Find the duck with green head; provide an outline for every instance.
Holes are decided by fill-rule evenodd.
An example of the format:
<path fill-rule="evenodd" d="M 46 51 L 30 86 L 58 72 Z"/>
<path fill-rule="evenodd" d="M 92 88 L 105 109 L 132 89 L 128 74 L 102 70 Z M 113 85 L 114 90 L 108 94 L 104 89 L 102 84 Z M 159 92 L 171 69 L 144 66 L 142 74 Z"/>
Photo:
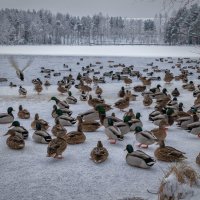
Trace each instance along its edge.
<path fill-rule="evenodd" d="M 62 101 L 55 97 L 51 97 L 50 102 L 51 100 L 55 101 L 56 105 L 60 108 L 62 109 L 65 108 L 69 109 L 69 106 L 67 102 L 66 101 Z"/>
<path fill-rule="evenodd" d="M 59 123 L 63 126 L 71 126 L 76 123 L 76 119 L 70 116 L 66 115 L 61 111 L 63 110 L 57 109 L 56 114 L 59 115 L 55 118 L 55 122 L 57 120 L 59 120 Z"/>
<path fill-rule="evenodd" d="M 12 113 L 12 111 L 14 111 L 12 107 L 10 107 L 7 109 L 7 113 L 0 113 L 0 124 L 4 124 L 11 123 L 14 121 L 14 117 Z"/>
<path fill-rule="evenodd" d="M 72 97 L 72 93 L 70 90 L 68 93 L 69 96 L 66 98 L 67 103 L 70 104 L 76 104 L 77 103 L 77 99 L 73 96 Z"/>
<path fill-rule="evenodd" d="M 136 150 L 135 152 L 131 144 L 127 145 L 125 150 L 127 150 L 126 160 L 127 164 L 131 165 L 131 166 L 147 169 L 151 167 L 155 164 L 156 161 L 152 157 L 140 150 Z"/>
<path fill-rule="evenodd" d="M 63 108 L 61 109 L 60 107 L 60 109 L 63 113 L 64 114 L 70 116 L 72 115 L 72 111 L 67 108 Z M 53 118 L 56 118 L 58 116 L 56 112 L 58 109 L 56 105 L 53 105 L 53 109 L 51 114 Z"/>

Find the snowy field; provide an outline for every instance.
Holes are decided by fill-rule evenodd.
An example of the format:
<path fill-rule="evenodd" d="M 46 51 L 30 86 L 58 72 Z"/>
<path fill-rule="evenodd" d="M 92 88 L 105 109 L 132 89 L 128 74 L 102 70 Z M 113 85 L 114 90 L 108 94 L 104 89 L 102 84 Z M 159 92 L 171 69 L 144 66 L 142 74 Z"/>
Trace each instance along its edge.
<path fill-rule="evenodd" d="M 46 157 L 47 145 L 34 143 L 32 139 L 33 130 L 30 125 L 34 118 L 34 113 L 39 113 L 40 118 L 44 119 L 49 122 L 51 126 L 48 131 L 51 133 L 51 129 L 54 124 L 54 120 L 51 116 L 52 107 L 54 103 L 48 101 L 50 97 L 55 96 L 62 100 L 66 98 L 66 95 L 60 95 L 57 90 L 56 82 L 70 73 L 76 77 L 81 68 L 91 63 L 102 62 L 94 67 L 95 71 L 99 71 L 99 67 L 103 66 L 100 75 L 107 71 L 120 71 L 122 68 L 109 68 L 108 60 L 113 60 L 115 64 L 125 64 L 126 66 L 135 65 L 134 69 L 142 71 L 144 68 L 148 68 L 147 64 L 152 62 L 161 68 L 169 68 L 175 75 L 180 73 L 177 69 L 171 69 L 172 63 L 164 63 L 156 62 L 154 57 L 159 56 L 172 57 L 173 63 L 177 62 L 177 57 L 197 57 L 196 51 L 199 50 L 195 47 L 173 47 L 174 51 L 168 47 L 164 47 L 166 51 L 159 51 L 159 47 L 138 47 L 137 51 L 132 52 L 135 47 L 107 47 L 103 48 L 99 47 L 81 47 L 78 49 L 87 48 L 81 51 L 72 50 L 78 47 L 54 47 L 41 47 L 39 51 L 38 46 L 32 47 L 22 47 L 0 47 L 0 76 L 8 79 L 8 83 L 0 83 L 0 113 L 5 112 L 10 105 L 14 108 L 14 112 L 15 120 L 19 120 L 21 124 L 29 131 L 29 137 L 25 142 L 25 149 L 18 151 L 9 149 L 6 144 L 6 137 L 3 136 L 8 129 L 9 124 L 4 125 L 0 125 L 0 168 L 1 172 L 0 181 L 0 200 L 10 199 L 19 200 L 36 200 L 40 199 L 75 200 L 112 200 L 139 197 L 150 200 L 157 200 L 157 195 L 148 193 L 147 189 L 151 191 L 157 191 L 161 180 L 170 165 L 170 164 L 158 161 L 151 169 L 147 170 L 132 167 L 126 164 L 126 151 L 124 151 L 127 144 L 133 144 L 135 149 L 138 149 L 136 140 L 133 132 L 128 133 L 123 141 L 119 141 L 114 145 L 109 143 L 102 127 L 97 132 L 85 133 L 87 142 L 77 145 L 69 145 L 63 155 L 65 159 L 59 160 Z M 199 145 L 200 139 L 184 130 L 180 129 L 175 124 L 169 128 L 166 140 L 166 144 L 174 147 L 185 152 L 187 157 L 186 162 L 199 172 L 199 167 L 195 164 L 195 159 L 200 151 Z M 10 80 L 18 85 L 22 84 L 17 78 L 14 70 L 10 67 L 8 54 L 15 54 L 15 57 L 22 69 L 29 58 L 33 59 L 33 63 L 25 72 L 25 81 L 23 85 L 29 92 L 26 98 L 19 97 L 18 92 L 18 88 L 12 88 L 8 87 Z M 151 87 L 153 87 L 159 84 L 170 92 L 177 87 L 181 93 L 177 100 L 185 105 L 184 110 L 188 110 L 193 104 L 194 98 L 191 92 L 182 89 L 182 82 L 178 81 L 174 81 L 170 84 L 166 84 L 162 81 L 153 81 Z M 52 77 L 49 80 L 53 85 L 46 89 L 45 87 L 40 95 L 36 94 L 31 83 L 32 78 L 40 77 L 44 81 L 44 75 L 40 73 L 40 67 L 50 68 L 63 74 L 59 77 Z M 125 86 L 123 81 L 112 81 L 108 77 L 105 84 L 99 84 L 104 91 L 102 96 L 108 104 L 113 105 L 118 98 L 117 94 L 121 86 Z M 131 102 L 130 105 L 134 112 L 141 112 L 144 130 L 150 130 L 156 127 L 148 120 L 148 116 L 154 109 L 155 103 L 152 104 L 150 108 L 145 108 L 142 103 L 143 97 L 138 93 L 137 101 Z M 98 165 L 93 163 L 90 159 L 90 151 L 95 147 L 98 140 L 101 140 L 103 144 L 107 149 L 109 153 L 108 160 L 103 163 Z M 73 112 L 72 116 L 75 117 L 80 113 L 92 108 L 87 103 L 78 101 L 77 105 L 70 105 L 70 108 Z M 17 118 L 18 106 L 21 104 L 30 111 L 32 117 L 28 120 L 22 120 Z M 158 146 L 154 144 L 143 150 L 150 155 L 154 157 L 154 151 Z M 115 113 L 117 117 L 122 118 L 124 113 L 113 107 L 107 114 Z M 196 85 L 200 84 L 200 80 L 194 70 L 190 69 L 194 74 L 188 78 L 194 81 Z M 188 199 L 196 200 L 200 200 L 200 188 L 194 188 L 194 196 Z M 80 93 L 73 85 L 71 90 L 74 96 L 79 99 Z M 142 83 L 136 78 L 132 78 L 133 83 L 129 89 L 133 92 L 132 87 Z M 70 127 L 66 127 L 68 132 L 76 130 L 77 124 Z M 64 70 L 63 65 L 65 63 L 73 70 L 70 72 Z M 163 73 L 157 73 L 156 76 L 163 77 Z M 79 55 L 83 56 L 83 61 L 81 61 Z M 101 51 L 94 50 L 91 48 L 101 49 Z M 92 58 L 88 55 L 96 55 Z M 76 65 L 78 61 L 81 65 Z M 183 66 L 188 66 L 184 62 Z M 94 76 L 91 72 L 90 77 Z M 46 56 L 37 56 L 39 54 Z M 123 55 L 127 57 L 118 57 Z M 94 97 L 94 89 L 92 93 Z"/>

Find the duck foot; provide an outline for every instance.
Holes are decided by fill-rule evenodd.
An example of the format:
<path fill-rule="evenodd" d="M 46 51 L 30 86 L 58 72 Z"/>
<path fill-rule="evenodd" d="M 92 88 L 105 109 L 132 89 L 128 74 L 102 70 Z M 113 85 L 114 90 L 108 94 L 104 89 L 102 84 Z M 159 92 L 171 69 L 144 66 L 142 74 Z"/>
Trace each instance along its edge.
<path fill-rule="evenodd" d="M 141 148 L 148 148 L 148 145 L 143 144 L 139 144 L 138 147 Z"/>
<path fill-rule="evenodd" d="M 110 144 L 116 144 L 116 140 L 112 139 L 109 139 Z"/>
<path fill-rule="evenodd" d="M 54 158 L 61 159 L 63 159 L 63 156 L 61 155 L 55 155 Z"/>

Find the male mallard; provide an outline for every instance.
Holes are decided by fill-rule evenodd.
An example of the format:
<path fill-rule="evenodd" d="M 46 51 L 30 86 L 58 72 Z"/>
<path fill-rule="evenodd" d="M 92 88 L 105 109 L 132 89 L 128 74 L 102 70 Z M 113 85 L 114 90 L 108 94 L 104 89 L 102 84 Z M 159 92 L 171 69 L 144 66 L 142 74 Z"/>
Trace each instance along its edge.
<path fill-rule="evenodd" d="M 7 113 L 0 113 L 0 124 L 4 124 L 11 123 L 14 121 L 14 117 L 12 113 L 12 111 L 14 111 L 12 107 L 10 107 L 7 109 Z"/>
<path fill-rule="evenodd" d="M 62 109 L 65 108 L 69 109 L 69 106 L 67 102 L 66 101 L 62 101 L 58 99 L 55 97 L 51 97 L 51 99 L 49 99 L 55 101 L 57 106 Z"/>
<path fill-rule="evenodd" d="M 143 127 L 143 124 L 141 120 L 140 119 L 141 115 L 138 111 L 138 113 L 136 113 L 136 118 L 134 119 L 129 120 L 128 123 L 130 127 L 130 130 L 133 131 L 134 131 L 137 126 Z"/>
<path fill-rule="evenodd" d="M 33 120 L 31 124 L 32 129 L 36 130 L 36 125 L 37 123 L 41 124 L 41 126 L 42 130 L 46 130 L 50 127 L 49 126 L 48 122 L 44 120 L 39 118 L 39 114 L 37 113 L 36 113 L 34 118 L 34 122 Z"/>
<path fill-rule="evenodd" d="M 200 104 L 200 94 L 198 94 L 196 99 L 194 101 L 194 105 L 196 105 Z"/>
<path fill-rule="evenodd" d="M 21 124 L 17 121 L 13 121 L 11 126 L 8 128 L 14 127 L 10 130 L 14 130 L 14 131 L 22 134 L 23 138 L 23 139 L 27 139 L 28 137 L 28 131 L 22 126 L 19 125 Z"/>
<path fill-rule="evenodd" d="M 129 99 L 127 96 L 126 98 L 118 100 L 119 101 L 115 102 L 114 106 L 122 111 L 124 109 L 128 107 L 129 107 Z"/>
<path fill-rule="evenodd" d="M 99 116 L 98 111 L 95 110 L 95 109 L 92 109 L 88 110 L 82 113 L 77 114 L 82 117 L 82 119 L 87 121 L 90 120 L 99 120 Z"/>
<path fill-rule="evenodd" d="M 138 145 L 139 147 L 148 148 L 148 145 L 150 145 L 156 142 L 157 140 L 157 138 L 149 131 L 143 131 L 141 127 L 139 126 L 138 125 L 135 129 L 135 135 L 136 139 L 140 144 Z"/>
<path fill-rule="evenodd" d="M 159 84 L 155 87 L 148 90 L 152 92 L 152 93 L 156 93 L 160 92 L 160 89 L 161 85 Z"/>
<path fill-rule="evenodd" d="M 83 121 L 81 116 L 78 116 L 77 119 L 78 121 L 78 125 L 81 125 L 82 131 L 85 132 L 94 132 L 101 126 L 100 123 L 93 120 L 87 120 Z"/>
<path fill-rule="evenodd" d="M 25 97 L 27 94 L 27 90 L 21 86 L 20 86 L 18 91 L 19 93 L 19 95 L 21 95 Z"/>
<path fill-rule="evenodd" d="M 129 165 L 137 167 L 146 169 L 151 167 L 155 164 L 155 160 L 152 157 L 140 150 L 138 150 L 134 151 L 133 147 L 130 144 L 126 146 L 126 149 L 128 152 L 126 156 L 126 161 L 128 165 L 129 163 Z"/>
<path fill-rule="evenodd" d="M 56 112 L 58 116 L 57 116 L 55 120 L 59 120 L 60 124 L 64 126 L 70 126 L 76 123 L 76 121 L 73 117 L 66 115 L 65 116 L 61 110 L 59 108 Z"/>
<path fill-rule="evenodd" d="M 22 105 L 19 106 L 18 117 L 21 119 L 29 119 L 30 117 L 30 113 L 27 109 L 23 109 Z"/>
<path fill-rule="evenodd" d="M 102 142 L 100 141 L 98 141 L 97 146 L 98 147 L 96 147 L 92 150 L 90 154 L 91 160 L 95 162 L 96 163 L 101 163 L 105 161 L 109 155 L 109 154 L 106 148 L 104 147 L 103 146 Z"/>
<path fill-rule="evenodd" d="M 64 158 L 62 156 L 62 154 L 65 150 L 67 147 L 67 134 L 63 134 L 61 133 L 56 136 L 58 137 L 54 139 L 49 142 L 47 149 L 47 157 L 51 157 L 60 159 Z"/>
<path fill-rule="evenodd" d="M 52 132 L 54 136 L 56 136 L 60 133 L 63 134 L 67 133 L 67 130 L 62 126 L 64 125 L 61 125 L 59 120 L 55 120 L 55 124 L 52 129 L 51 132 Z"/>
<path fill-rule="evenodd" d="M 83 143 L 86 139 L 86 137 L 82 130 L 82 128 L 81 124 L 78 124 L 77 131 L 72 131 L 67 134 L 67 143 L 70 144 L 78 144 Z"/>
<path fill-rule="evenodd" d="M 73 96 L 72 97 L 72 93 L 70 90 L 68 93 L 69 96 L 66 98 L 67 103 L 70 104 L 76 104 L 77 103 L 77 99 Z"/>
<path fill-rule="evenodd" d="M 60 107 L 60 109 L 64 115 L 66 115 L 71 116 L 72 112 L 72 111 L 67 108 L 63 108 L 61 109 Z M 53 109 L 51 114 L 53 118 L 55 118 L 59 115 L 56 113 L 58 109 L 56 105 L 55 106 L 54 104 Z"/>
<path fill-rule="evenodd" d="M 157 159 L 158 160 L 168 162 L 176 162 L 181 161 L 187 158 L 184 155 L 185 153 L 178 150 L 174 148 L 169 146 L 165 146 L 165 144 L 163 140 L 162 140 L 160 141 L 159 142 L 160 147 L 159 147 L 155 150 L 154 154 Z"/>
<path fill-rule="evenodd" d="M 32 137 L 35 142 L 40 143 L 46 144 L 50 142 L 52 139 L 49 133 L 44 130 L 42 130 L 42 127 L 40 123 L 36 123 L 36 130 L 33 134 Z"/>
<path fill-rule="evenodd" d="M 9 148 L 14 149 L 20 149 L 24 148 L 25 144 L 22 134 L 19 133 L 11 129 L 4 135 L 11 135 L 7 138 L 6 143 L 7 144 Z"/>
<path fill-rule="evenodd" d="M 198 122 L 194 122 L 187 125 L 187 128 L 191 134 L 196 135 L 199 137 L 200 137 L 200 121 L 196 121 Z"/>

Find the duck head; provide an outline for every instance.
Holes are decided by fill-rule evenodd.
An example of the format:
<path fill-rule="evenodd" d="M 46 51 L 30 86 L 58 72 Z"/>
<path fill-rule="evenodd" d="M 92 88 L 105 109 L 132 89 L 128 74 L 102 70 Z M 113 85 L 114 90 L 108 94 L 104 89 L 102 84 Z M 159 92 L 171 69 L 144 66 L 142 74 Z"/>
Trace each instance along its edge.
<path fill-rule="evenodd" d="M 72 92 L 70 90 L 68 93 L 69 96 L 72 96 Z"/>
<path fill-rule="evenodd" d="M 58 109 L 57 108 L 56 113 L 59 117 L 60 116 L 64 114 L 63 113 L 62 110 Z"/>
<path fill-rule="evenodd" d="M 40 131 L 42 128 L 40 123 L 36 123 L 36 130 Z"/>
<path fill-rule="evenodd" d="M 52 98 L 48 101 L 55 100 L 53 101 L 58 102 L 58 99 L 55 97 L 50 97 Z"/>
<path fill-rule="evenodd" d="M 19 105 L 19 111 L 22 111 L 23 109 L 22 105 Z"/>
<path fill-rule="evenodd" d="M 141 115 L 139 112 L 137 113 L 136 114 L 136 119 L 140 119 Z"/>
<path fill-rule="evenodd" d="M 19 121 L 13 121 L 10 127 L 8 128 L 14 127 L 12 126 L 16 127 L 19 127 L 20 125 Z"/>
<path fill-rule="evenodd" d="M 135 129 L 135 133 L 138 133 L 142 131 L 142 128 L 139 126 L 138 125 Z"/>
<path fill-rule="evenodd" d="M 129 151 L 128 152 L 128 153 L 132 153 L 134 150 L 132 146 L 132 145 L 129 144 L 127 145 L 125 150 Z"/>
<path fill-rule="evenodd" d="M 8 107 L 7 112 L 8 114 L 12 114 L 12 110 L 13 111 L 15 110 L 11 107 Z"/>
<path fill-rule="evenodd" d="M 103 145 L 101 141 L 98 141 L 97 146 L 99 148 L 103 148 Z"/>

